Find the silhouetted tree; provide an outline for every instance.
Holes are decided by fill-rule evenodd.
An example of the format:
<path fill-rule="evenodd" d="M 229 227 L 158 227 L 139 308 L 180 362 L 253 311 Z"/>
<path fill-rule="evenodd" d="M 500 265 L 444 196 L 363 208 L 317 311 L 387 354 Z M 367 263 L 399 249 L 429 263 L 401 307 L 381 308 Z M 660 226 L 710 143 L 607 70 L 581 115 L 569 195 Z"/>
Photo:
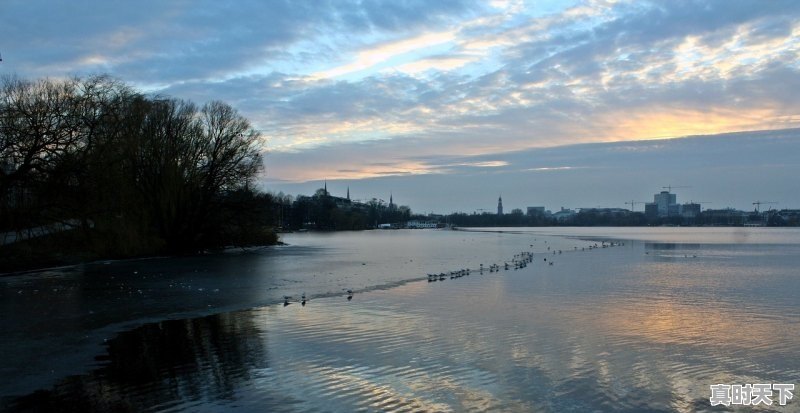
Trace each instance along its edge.
<path fill-rule="evenodd" d="M 264 219 L 239 208 L 255 207 L 270 217 L 272 198 L 248 189 L 249 185 L 262 168 L 258 132 L 232 106 L 214 100 L 200 108 L 190 102 L 176 99 L 146 96 L 105 75 L 80 79 L 26 81 L 15 77 L 0 78 L 0 229 L 23 229 L 60 223 L 73 225 L 77 221 L 84 237 L 105 254 L 129 255 L 159 251 L 188 251 L 233 241 L 233 227 L 243 228 L 244 217 L 254 220 L 251 227 L 266 231 Z"/>

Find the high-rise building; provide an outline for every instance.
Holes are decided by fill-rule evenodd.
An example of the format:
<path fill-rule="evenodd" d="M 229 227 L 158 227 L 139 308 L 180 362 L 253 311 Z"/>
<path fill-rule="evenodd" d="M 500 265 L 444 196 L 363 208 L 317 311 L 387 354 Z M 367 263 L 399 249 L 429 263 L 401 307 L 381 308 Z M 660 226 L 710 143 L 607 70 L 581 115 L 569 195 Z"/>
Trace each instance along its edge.
<path fill-rule="evenodd" d="M 645 205 L 645 214 L 649 216 L 656 216 L 660 217 L 675 216 L 680 214 L 680 209 L 677 203 L 677 198 L 676 194 L 671 193 L 668 191 L 662 191 L 659 193 L 654 195 L 654 202 Z"/>
<path fill-rule="evenodd" d="M 663 191 L 660 193 L 654 195 L 654 203 L 657 204 L 659 216 L 668 216 L 669 214 L 670 205 L 676 204 L 676 194 L 673 194 L 668 191 Z"/>
<path fill-rule="evenodd" d="M 502 203 L 502 199 L 501 195 L 498 199 L 497 214 L 498 215 L 503 215 L 503 207 Z"/>

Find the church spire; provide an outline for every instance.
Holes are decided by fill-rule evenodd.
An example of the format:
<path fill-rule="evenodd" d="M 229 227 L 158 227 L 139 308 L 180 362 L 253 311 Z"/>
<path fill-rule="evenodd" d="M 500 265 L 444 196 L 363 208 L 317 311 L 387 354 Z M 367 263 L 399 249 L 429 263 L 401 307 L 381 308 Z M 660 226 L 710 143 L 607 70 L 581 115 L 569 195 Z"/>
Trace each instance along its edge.
<path fill-rule="evenodd" d="M 502 198 L 503 197 L 499 196 L 498 201 L 497 211 L 497 215 L 503 215 L 503 211 Z"/>
<path fill-rule="evenodd" d="M 324 193 L 327 197 L 328 194 L 327 185 L 327 180 L 325 180 L 324 183 Z"/>
<path fill-rule="evenodd" d="M 347 194 L 346 198 L 349 202 L 350 200 L 350 196 L 349 185 L 347 188 Z"/>

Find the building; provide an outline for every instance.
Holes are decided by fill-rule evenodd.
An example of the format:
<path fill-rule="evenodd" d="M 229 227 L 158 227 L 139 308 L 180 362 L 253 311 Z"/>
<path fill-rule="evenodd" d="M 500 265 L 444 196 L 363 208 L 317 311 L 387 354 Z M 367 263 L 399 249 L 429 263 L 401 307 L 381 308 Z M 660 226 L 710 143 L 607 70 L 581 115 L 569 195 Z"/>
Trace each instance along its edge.
<path fill-rule="evenodd" d="M 543 206 L 535 206 L 533 207 L 527 207 L 527 215 L 530 216 L 534 216 L 541 217 L 545 215 L 545 207 Z"/>
<path fill-rule="evenodd" d="M 676 194 L 673 194 L 668 191 L 662 191 L 658 194 L 654 194 L 654 203 L 658 206 L 658 210 L 659 216 L 669 216 L 670 206 L 677 205 L 677 198 Z"/>
<path fill-rule="evenodd" d="M 576 211 L 575 211 L 571 209 L 566 209 L 563 207 L 561 207 L 560 211 L 556 212 L 552 214 L 553 218 L 554 218 L 559 221 L 564 221 L 569 219 L 576 215 Z"/>
<path fill-rule="evenodd" d="M 686 203 L 681 205 L 680 211 L 680 215 L 685 218 L 694 218 L 700 215 L 701 211 L 701 204 L 693 203 Z"/>
<path fill-rule="evenodd" d="M 407 222 L 407 228 L 412 229 L 424 229 L 437 228 L 439 224 L 437 221 L 427 221 L 415 220 L 411 220 Z"/>
<path fill-rule="evenodd" d="M 349 186 L 347 188 L 346 197 L 341 197 L 335 196 L 330 193 L 327 188 L 327 182 L 325 181 L 323 189 L 323 195 L 329 199 L 335 204 L 337 208 L 344 210 L 350 210 L 357 209 L 361 210 L 366 209 L 366 205 L 351 200 Z"/>
<path fill-rule="evenodd" d="M 668 204 L 667 215 L 667 216 L 671 217 L 680 216 L 681 205 L 677 204 L 678 203 Z"/>
<path fill-rule="evenodd" d="M 657 217 L 680 216 L 680 207 L 677 203 L 677 198 L 676 194 L 673 194 L 668 191 L 661 191 L 660 193 L 654 195 L 654 202 L 652 203 L 645 204 L 645 214 L 649 217 Z"/>
<path fill-rule="evenodd" d="M 646 216 L 650 218 L 654 218 L 658 217 L 658 208 L 657 204 L 653 203 L 646 203 L 645 206 L 645 216 Z"/>
<path fill-rule="evenodd" d="M 627 209 L 621 208 L 609 208 L 596 207 L 592 208 L 581 208 L 579 213 L 589 213 L 602 216 L 613 215 L 619 216 L 623 215 L 627 215 L 631 213 L 631 211 Z"/>
<path fill-rule="evenodd" d="M 747 220 L 749 213 L 744 211 L 738 210 L 731 208 L 726 208 L 722 209 L 706 209 L 703 214 L 707 224 L 714 225 L 743 225 Z"/>
<path fill-rule="evenodd" d="M 498 199 L 497 214 L 499 216 L 503 215 L 503 207 L 502 203 L 502 199 L 501 195 Z"/>

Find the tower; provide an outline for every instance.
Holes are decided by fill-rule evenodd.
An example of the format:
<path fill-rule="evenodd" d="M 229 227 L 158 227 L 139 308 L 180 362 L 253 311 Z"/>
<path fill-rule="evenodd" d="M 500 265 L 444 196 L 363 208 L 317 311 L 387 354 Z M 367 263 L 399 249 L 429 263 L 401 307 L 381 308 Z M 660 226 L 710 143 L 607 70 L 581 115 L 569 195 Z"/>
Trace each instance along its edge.
<path fill-rule="evenodd" d="M 347 188 L 347 193 L 346 198 L 349 202 L 350 200 L 350 196 L 349 185 Z"/>
<path fill-rule="evenodd" d="M 324 193 L 327 197 L 328 193 L 327 186 L 327 182 L 325 179 L 324 184 Z"/>
<path fill-rule="evenodd" d="M 393 199 L 392 193 L 390 191 L 390 198 L 388 207 L 390 210 L 394 208 Z"/>
<path fill-rule="evenodd" d="M 501 195 L 498 199 L 497 214 L 498 215 L 503 215 L 503 207 L 502 203 L 502 199 Z"/>

